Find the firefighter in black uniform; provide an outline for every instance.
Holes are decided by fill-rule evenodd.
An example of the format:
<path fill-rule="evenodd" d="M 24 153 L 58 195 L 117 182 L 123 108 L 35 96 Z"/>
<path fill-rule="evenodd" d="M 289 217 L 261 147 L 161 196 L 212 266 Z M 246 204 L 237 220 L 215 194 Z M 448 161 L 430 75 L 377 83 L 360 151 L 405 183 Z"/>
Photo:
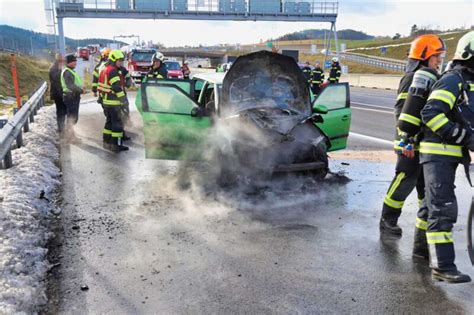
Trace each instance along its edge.
<path fill-rule="evenodd" d="M 333 57 L 332 59 L 332 63 L 329 75 L 329 83 L 332 84 L 338 83 L 341 75 L 341 68 L 339 63 L 339 59 L 337 57 Z"/>
<path fill-rule="evenodd" d="M 156 52 L 153 56 L 151 61 L 152 65 L 152 67 L 146 76 L 146 80 L 151 79 L 166 79 L 167 77 L 167 71 L 166 67 L 164 63 L 164 56 L 161 52 Z"/>
<path fill-rule="evenodd" d="M 123 123 L 121 115 L 122 110 L 121 106 L 128 106 L 128 100 L 123 87 L 123 80 L 119 72 L 124 60 L 124 54 L 119 50 L 112 50 L 109 56 L 109 60 L 106 67 L 100 73 L 98 84 L 98 89 L 106 117 L 106 121 L 103 133 L 103 146 L 107 149 L 116 152 L 125 151 L 129 149 L 129 148 L 123 145 Z"/>
<path fill-rule="evenodd" d="M 129 71 L 123 66 L 122 66 L 118 69 L 121 80 L 121 84 L 122 88 L 126 95 L 127 95 L 126 89 L 131 87 L 132 85 L 132 80 Z M 130 116 L 130 112 L 129 105 L 125 105 L 121 106 L 121 116 L 123 123 L 124 126 L 132 124 L 131 123 Z M 123 137 L 123 141 L 127 141 L 131 139 L 124 130 Z"/>
<path fill-rule="evenodd" d="M 402 230 L 397 224 L 403 206 L 406 199 L 416 186 L 419 201 L 420 213 L 427 212 L 427 207 L 423 206 L 424 192 L 424 183 L 419 162 L 418 142 L 421 125 L 421 116 L 420 112 L 426 102 L 430 89 L 438 78 L 438 67 L 442 62 L 446 49 L 443 41 L 437 35 L 422 35 L 414 40 L 411 44 L 406 74 L 401 80 L 398 91 L 398 95 L 394 110 L 397 127 L 394 148 L 397 155 L 397 161 L 394 178 L 384 199 L 380 224 L 380 230 L 396 235 L 402 235 Z M 428 256 L 427 252 L 419 249 L 427 246 L 415 246 L 414 252 L 415 256 Z M 425 233 L 416 233 L 422 241 Z M 417 222 L 417 227 L 422 223 Z"/>
<path fill-rule="evenodd" d="M 309 62 L 306 62 L 304 67 L 302 69 L 303 73 L 305 78 L 308 83 L 308 86 L 311 87 L 311 81 L 312 69 Z"/>
<path fill-rule="evenodd" d="M 324 70 L 321 68 L 319 60 L 317 63 L 316 61 L 315 67 L 312 71 L 311 76 L 311 86 L 313 94 L 316 96 L 320 93 L 321 87 L 319 86 L 323 83 L 324 79 Z"/>
<path fill-rule="evenodd" d="M 420 143 L 420 160 L 422 164 L 426 186 L 426 202 L 429 210 L 426 220 L 426 234 L 430 256 L 430 264 L 433 279 L 453 283 L 470 282 L 471 278 L 467 275 L 460 272 L 455 265 L 455 253 L 452 229 L 457 220 L 458 208 L 454 188 L 456 169 L 459 163 L 469 167 L 470 159 L 469 151 L 474 151 L 474 96 L 474 30 L 463 36 L 459 41 L 453 60 L 453 68 L 444 74 L 434 85 L 429 96 L 427 103 L 421 112 L 422 121 L 426 127 Z"/>

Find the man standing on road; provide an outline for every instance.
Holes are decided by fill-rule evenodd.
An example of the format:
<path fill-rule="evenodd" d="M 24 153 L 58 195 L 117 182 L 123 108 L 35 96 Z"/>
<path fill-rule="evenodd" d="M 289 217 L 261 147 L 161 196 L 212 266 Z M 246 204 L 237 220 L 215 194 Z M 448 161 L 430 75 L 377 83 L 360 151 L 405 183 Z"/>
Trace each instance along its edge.
<path fill-rule="evenodd" d="M 50 88 L 50 98 L 55 101 L 56 108 L 58 131 L 61 137 L 63 135 L 65 128 L 65 123 L 67 111 L 66 106 L 63 100 L 63 92 L 61 82 L 61 74 L 64 60 L 61 54 L 57 54 L 55 57 L 55 61 L 49 70 Z"/>
<path fill-rule="evenodd" d="M 400 217 L 402 208 L 406 199 L 416 186 L 420 205 L 419 218 L 428 212 L 423 202 L 425 191 L 422 171 L 419 162 L 418 145 L 421 127 L 421 110 L 426 103 L 430 89 L 438 79 L 438 69 L 442 62 L 445 54 L 446 48 L 442 39 L 435 35 L 423 35 L 413 40 L 410 49 L 406 75 L 401 79 L 394 111 L 395 118 L 398 122 L 394 148 L 397 154 L 397 162 L 395 170 L 395 176 L 384 199 L 380 224 L 380 230 L 395 235 L 402 235 L 402 230 L 398 225 L 398 218 Z M 419 228 L 425 225 L 418 219 L 415 239 L 414 256 L 427 258 L 428 254 L 426 243 L 425 231 Z"/>
<path fill-rule="evenodd" d="M 321 87 L 320 87 L 324 80 L 324 70 L 322 69 L 319 61 L 317 61 L 313 70 L 311 74 L 311 86 L 313 94 L 316 96 L 320 93 Z"/>
<path fill-rule="evenodd" d="M 78 142 L 81 140 L 75 136 L 74 127 L 78 120 L 80 99 L 81 99 L 81 94 L 84 93 L 83 82 L 81 78 L 74 69 L 77 64 L 77 58 L 73 55 L 66 55 L 66 67 L 62 70 L 61 77 L 61 84 L 63 92 L 63 98 L 66 109 L 67 118 L 65 131 L 66 139 L 71 142 Z"/>
<path fill-rule="evenodd" d="M 182 66 L 181 69 L 182 70 L 184 79 L 188 79 L 190 78 L 190 74 L 191 72 L 188 65 L 188 61 L 184 61 Z"/>
<path fill-rule="evenodd" d="M 425 222 L 427 242 L 429 246 L 430 264 L 433 279 L 453 283 L 471 282 L 471 278 L 467 275 L 460 272 L 455 265 L 455 252 L 452 229 L 457 220 L 458 210 L 454 184 L 457 166 L 461 164 L 468 168 L 471 161 L 469 151 L 474 151 L 474 30 L 463 36 L 459 41 L 453 60 L 453 69 L 445 73 L 434 85 L 429 96 L 427 103 L 421 112 L 422 120 L 426 127 L 420 145 L 420 160 L 422 164 L 426 186 L 426 202 L 429 210 Z"/>
<path fill-rule="evenodd" d="M 164 56 L 161 52 L 156 52 L 153 56 L 151 61 L 152 65 L 152 67 L 146 76 L 147 79 L 166 79 L 168 75 L 166 67 L 164 64 Z"/>
<path fill-rule="evenodd" d="M 332 63 L 329 75 L 329 83 L 332 84 L 338 83 L 341 75 L 341 68 L 339 63 L 339 59 L 337 57 L 333 57 L 332 59 Z"/>
<path fill-rule="evenodd" d="M 106 116 L 106 121 L 103 132 L 103 147 L 114 152 L 127 151 L 129 148 L 123 145 L 123 121 L 121 116 L 122 106 L 128 106 L 128 100 L 124 90 L 123 91 L 122 79 L 118 70 L 122 67 L 124 59 L 124 54 L 119 50 L 112 50 L 109 56 L 109 61 L 106 67 L 100 73 L 98 84 L 98 89 L 104 108 L 104 112 Z"/>
<path fill-rule="evenodd" d="M 312 69 L 309 62 L 305 62 L 305 66 L 302 69 L 303 74 L 307 82 L 308 82 L 308 85 L 311 89 L 311 79 Z"/>

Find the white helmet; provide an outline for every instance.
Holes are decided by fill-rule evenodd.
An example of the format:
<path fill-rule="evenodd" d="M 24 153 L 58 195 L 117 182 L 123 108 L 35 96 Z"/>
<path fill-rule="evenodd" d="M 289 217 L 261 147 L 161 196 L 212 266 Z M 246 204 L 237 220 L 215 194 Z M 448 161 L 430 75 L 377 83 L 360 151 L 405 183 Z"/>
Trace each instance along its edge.
<path fill-rule="evenodd" d="M 453 60 L 467 60 L 474 56 L 474 31 L 471 31 L 461 37 L 458 43 L 454 56 Z"/>
<path fill-rule="evenodd" d="M 183 63 L 185 65 L 187 65 L 189 63 L 186 59 Z"/>
<path fill-rule="evenodd" d="M 339 62 L 339 58 L 338 57 L 334 57 L 330 60 L 332 60 L 332 62 Z"/>
<path fill-rule="evenodd" d="M 158 52 L 157 52 L 153 55 L 152 59 L 152 63 L 154 63 L 154 62 L 159 60 L 159 61 L 163 62 L 165 58 L 165 57 L 162 53 Z"/>

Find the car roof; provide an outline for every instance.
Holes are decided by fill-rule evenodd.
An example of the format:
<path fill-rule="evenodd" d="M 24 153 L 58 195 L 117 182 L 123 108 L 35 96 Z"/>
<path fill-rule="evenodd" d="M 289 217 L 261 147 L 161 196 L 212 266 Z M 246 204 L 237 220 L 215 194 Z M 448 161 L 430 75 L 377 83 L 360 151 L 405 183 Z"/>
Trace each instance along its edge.
<path fill-rule="evenodd" d="M 214 72 L 210 73 L 200 73 L 194 74 L 192 78 L 194 79 L 198 79 L 216 84 L 222 84 L 225 76 L 225 73 L 219 72 L 220 73 Z"/>

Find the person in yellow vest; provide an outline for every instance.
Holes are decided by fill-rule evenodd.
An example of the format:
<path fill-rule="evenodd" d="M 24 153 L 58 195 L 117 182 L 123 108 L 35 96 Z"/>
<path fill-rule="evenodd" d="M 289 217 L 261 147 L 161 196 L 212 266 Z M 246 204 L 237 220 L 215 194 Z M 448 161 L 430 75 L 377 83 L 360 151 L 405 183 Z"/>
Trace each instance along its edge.
<path fill-rule="evenodd" d="M 77 64 L 77 58 L 73 55 L 66 55 L 66 66 L 61 73 L 61 84 L 63 92 L 63 100 L 66 107 L 66 124 L 65 137 L 70 143 L 78 142 L 81 140 L 75 136 L 74 125 L 77 124 L 79 115 L 79 107 L 81 96 L 84 93 L 83 82 L 81 78 L 74 69 Z"/>

